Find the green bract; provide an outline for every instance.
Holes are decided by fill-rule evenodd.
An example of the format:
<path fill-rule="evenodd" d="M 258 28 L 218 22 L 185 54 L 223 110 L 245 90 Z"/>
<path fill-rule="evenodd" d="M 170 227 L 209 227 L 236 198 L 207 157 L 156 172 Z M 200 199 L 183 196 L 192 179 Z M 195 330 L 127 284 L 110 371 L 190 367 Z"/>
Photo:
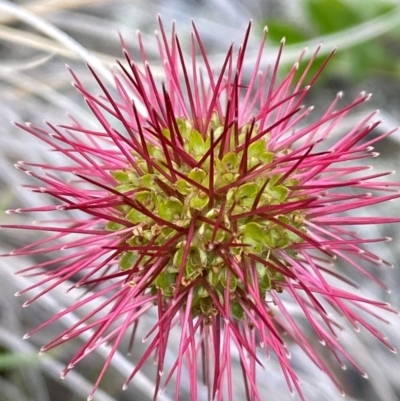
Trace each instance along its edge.
<path fill-rule="evenodd" d="M 301 198 L 295 197 L 291 188 L 297 184 L 296 180 L 283 178 L 278 172 L 280 152 L 274 154 L 268 151 L 268 134 L 262 139 L 251 141 L 258 131 L 257 127 L 244 126 L 238 136 L 240 142 L 231 147 L 239 151 L 220 152 L 224 142 L 218 140 L 225 128 L 214 119 L 210 129 L 204 136 L 186 120 L 177 118 L 176 123 L 183 142 L 184 151 L 198 162 L 203 161 L 194 168 L 183 161 L 178 165 L 168 160 L 162 146 L 147 145 L 148 156 L 160 167 L 148 169 L 147 164 L 140 154 L 133 152 L 133 156 L 144 173 L 140 176 L 134 169 L 113 172 L 117 190 L 127 194 L 132 202 L 122 207 L 125 219 L 135 225 L 131 237 L 121 242 L 120 246 L 129 249 L 121 254 L 119 261 L 120 269 L 124 270 L 153 267 L 151 247 L 165 248 L 166 262 L 149 286 L 149 291 L 155 294 L 159 289 L 165 301 L 179 294 L 180 289 L 192 285 L 194 289 L 191 308 L 193 316 L 201 314 L 208 317 L 219 313 L 216 300 L 223 306 L 228 292 L 231 312 L 235 318 L 242 319 L 244 311 L 237 295 L 245 290 L 244 280 L 258 280 L 256 287 L 264 298 L 270 289 L 281 291 L 284 278 L 279 272 L 278 264 L 287 264 L 278 257 L 270 258 L 274 251 L 286 248 L 303 241 L 297 233 L 303 230 L 303 216 L 297 212 L 271 216 L 283 223 L 279 224 L 261 211 L 264 206 L 281 205 L 289 199 L 292 203 Z M 256 278 L 243 269 L 243 261 L 249 258 L 250 253 L 265 263 L 256 262 Z M 196 218 L 189 246 L 184 237 L 177 235 L 189 227 Z M 223 255 L 228 253 L 236 261 L 239 272 L 228 266 Z M 243 170 L 257 172 L 251 180 L 240 180 Z M 117 231 L 126 227 L 116 223 L 108 223 L 107 230 Z M 163 136 L 171 141 L 171 132 L 164 128 Z M 214 143 L 211 156 L 212 134 Z M 175 177 L 168 177 L 173 170 Z M 140 244 L 140 251 L 134 248 Z M 291 251 L 294 257 L 297 252 Z"/>

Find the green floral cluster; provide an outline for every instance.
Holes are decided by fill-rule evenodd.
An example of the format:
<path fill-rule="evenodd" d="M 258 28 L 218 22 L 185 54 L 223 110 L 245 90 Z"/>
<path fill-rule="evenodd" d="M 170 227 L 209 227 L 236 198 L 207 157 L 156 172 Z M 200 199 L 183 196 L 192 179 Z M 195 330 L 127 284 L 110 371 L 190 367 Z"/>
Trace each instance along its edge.
<path fill-rule="evenodd" d="M 227 286 L 229 286 L 232 315 L 239 320 L 245 314 L 238 300 L 238 289 L 245 290 L 244 282 L 225 264 L 223 254 L 229 252 L 229 256 L 234 258 L 247 280 L 253 280 L 251 273 L 246 271 L 250 265 L 249 253 L 269 262 L 269 266 L 274 265 L 274 250 L 284 248 L 295 256 L 295 250 L 290 246 L 303 241 L 294 231 L 304 231 L 303 225 L 304 217 L 299 211 L 274 216 L 285 224 L 271 221 L 256 210 L 263 207 L 284 204 L 290 196 L 291 201 L 300 200 L 291 188 L 299 183 L 294 179 L 282 179 L 282 174 L 273 174 L 279 163 L 269 169 L 264 168 L 286 152 L 275 154 L 268 152 L 266 135 L 260 140 L 248 141 L 257 135 L 257 126 L 246 126 L 241 129 L 236 141 L 230 138 L 229 148 L 237 151 L 222 151 L 226 144 L 222 138 L 225 127 L 214 119 L 205 137 L 186 120 L 177 118 L 176 125 L 179 129 L 183 150 L 197 163 L 194 168 L 182 160 L 178 163 L 167 159 L 165 149 L 160 145 L 147 144 L 148 155 L 159 168 L 149 167 L 142 155 L 132 152 L 142 176 L 133 168 L 112 172 L 112 176 L 120 184 L 114 189 L 129 196 L 142 207 L 136 208 L 129 205 L 117 206 L 117 213 L 133 226 L 130 238 L 124 240 L 121 246 L 136 249 L 122 252 L 119 261 L 120 270 L 145 271 L 156 262 L 148 248 L 157 247 L 169 256 L 169 261 L 148 288 L 153 294 L 160 290 L 165 301 L 171 300 L 180 289 L 193 284 L 192 314 L 209 316 L 218 314 L 218 310 L 210 294 L 210 287 L 222 306 Z M 258 288 L 263 298 L 270 289 L 282 291 L 283 276 L 276 270 L 252 259 L 258 282 Z M 195 218 L 195 228 L 187 251 L 187 236 L 178 234 L 187 231 Z M 242 180 L 244 169 L 248 172 L 263 170 L 251 180 Z M 111 231 L 119 231 L 127 227 L 110 221 L 106 228 Z M 162 133 L 170 144 L 171 132 L 165 128 Z M 143 213 L 143 208 L 160 218 L 156 220 Z M 296 228 L 293 230 L 287 229 L 284 225 Z M 243 157 L 247 165 L 243 167 Z"/>

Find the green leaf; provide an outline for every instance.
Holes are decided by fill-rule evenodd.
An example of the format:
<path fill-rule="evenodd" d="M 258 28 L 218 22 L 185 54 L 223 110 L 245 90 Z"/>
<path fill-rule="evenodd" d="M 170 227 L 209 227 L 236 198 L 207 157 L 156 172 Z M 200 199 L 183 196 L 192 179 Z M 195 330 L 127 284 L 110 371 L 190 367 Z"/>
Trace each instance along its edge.
<path fill-rule="evenodd" d="M 202 267 L 206 267 L 208 263 L 208 253 L 204 251 L 199 247 L 197 249 L 199 255 L 200 261 L 200 263 Z"/>
<path fill-rule="evenodd" d="M 161 130 L 161 131 L 163 135 L 164 136 L 168 139 L 171 140 L 171 137 L 170 130 L 166 128 L 164 129 Z"/>
<path fill-rule="evenodd" d="M 226 173 L 222 175 L 222 179 L 227 183 L 232 183 L 237 177 L 237 175 L 233 173 L 229 172 Z"/>
<path fill-rule="evenodd" d="M 266 165 L 270 163 L 274 160 L 274 154 L 270 152 L 263 152 L 259 157 L 258 155 L 258 159 L 263 162 L 264 165 Z"/>
<path fill-rule="evenodd" d="M 262 154 L 266 152 L 266 144 L 264 140 L 262 139 L 260 139 L 250 144 L 248 148 L 248 157 L 250 157 L 259 158 Z"/>
<path fill-rule="evenodd" d="M 209 199 L 208 195 L 203 192 L 200 194 L 198 194 L 192 197 L 189 202 L 190 206 L 191 207 L 197 210 L 201 210 L 208 205 L 209 201 Z"/>
<path fill-rule="evenodd" d="M 212 269 L 210 269 L 207 276 L 207 279 L 210 284 L 212 288 L 214 288 L 218 285 L 220 278 L 220 277 L 219 273 L 215 273 Z"/>
<path fill-rule="evenodd" d="M 158 210 L 159 216 L 163 219 L 167 221 L 172 221 L 180 218 L 183 210 L 183 205 L 178 199 L 171 197 L 169 199 L 159 205 Z"/>
<path fill-rule="evenodd" d="M 173 273 L 170 273 L 164 272 L 159 274 L 155 280 L 155 286 L 159 289 L 161 290 L 162 294 L 167 296 L 171 296 L 173 295 L 176 282 L 176 279 L 177 275 Z"/>
<path fill-rule="evenodd" d="M 196 286 L 196 290 L 195 292 L 199 297 L 200 298 L 205 298 L 209 297 L 209 294 L 207 290 L 202 286 L 198 286 L 197 288 Z"/>
<path fill-rule="evenodd" d="M 179 131 L 182 137 L 186 139 L 189 139 L 191 131 L 192 131 L 192 127 L 189 121 L 185 119 L 179 118 L 177 118 L 176 121 Z"/>
<path fill-rule="evenodd" d="M 291 244 L 296 243 L 300 243 L 304 241 L 300 236 L 290 230 L 286 229 L 285 231 L 289 241 L 290 241 Z"/>
<path fill-rule="evenodd" d="M 134 188 L 134 187 L 133 183 L 124 183 L 120 185 L 118 185 L 115 189 L 115 190 L 121 193 L 125 193 L 133 190 Z"/>
<path fill-rule="evenodd" d="M 205 145 L 204 140 L 201 134 L 196 130 L 192 130 L 190 134 L 189 141 L 189 149 L 190 153 L 196 155 L 196 156 L 200 155 L 204 155 L 205 151 Z"/>
<path fill-rule="evenodd" d="M 127 171 L 119 170 L 120 171 L 115 171 L 111 172 L 112 177 L 118 182 L 121 183 L 129 183 L 130 179 L 130 175 Z"/>
<path fill-rule="evenodd" d="M 176 188 L 180 194 L 184 195 L 188 195 L 191 192 L 192 188 L 191 184 L 190 184 L 186 181 L 182 179 L 179 179 L 176 183 Z"/>
<path fill-rule="evenodd" d="M 265 242 L 265 233 L 264 228 L 260 225 L 254 222 L 251 222 L 247 224 L 246 225 L 243 232 L 243 241 L 244 243 L 255 244 L 264 244 Z"/>
<path fill-rule="evenodd" d="M 127 227 L 123 225 L 115 222 L 113 221 L 111 221 L 107 223 L 106 228 L 107 231 L 118 231 L 123 229 Z"/>
<path fill-rule="evenodd" d="M 271 248 L 277 248 L 282 249 L 291 244 L 284 228 L 275 226 L 268 229 L 265 233 L 265 241 L 267 245 Z"/>
<path fill-rule="evenodd" d="M 139 211 L 133 208 L 132 208 L 126 217 L 129 221 L 135 224 L 141 223 L 146 217 L 146 215 L 145 215 Z"/>
<path fill-rule="evenodd" d="M 256 262 L 256 268 L 258 277 L 263 278 L 266 274 L 267 273 L 267 269 L 264 264 L 260 263 L 261 262 Z"/>
<path fill-rule="evenodd" d="M 229 289 L 231 292 L 235 291 L 235 290 L 237 286 L 237 278 L 231 273 L 229 276 Z M 228 273 L 226 269 L 223 269 L 220 274 L 220 281 L 223 287 L 226 288 L 227 286 L 227 277 Z"/>
<path fill-rule="evenodd" d="M 184 255 L 184 248 L 179 248 L 175 253 L 173 259 L 173 266 L 179 270 L 182 264 L 182 260 Z"/>
<path fill-rule="evenodd" d="M 277 174 L 270 176 L 266 187 L 267 187 L 267 191 L 268 190 L 272 189 L 281 177 L 281 175 L 280 174 Z"/>
<path fill-rule="evenodd" d="M 278 185 L 279 186 L 275 186 L 269 190 L 270 194 L 280 203 L 283 203 L 287 198 L 289 194 L 289 189 L 284 186 Z"/>
<path fill-rule="evenodd" d="M 235 195 L 236 201 L 240 201 L 243 198 L 249 198 L 253 199 L 255 198 L 257 194 L 259 189 L 257 185 L 252 183 L 248 183 L 240 186 L 237 190 Z"/>
<path fill-rule="evenodd" d="M 125 271 L 131 269 L 135 264 L 138 258 L 138 256 L 136 253 L 132 252 L 125 252 L 121 258 L 119 262 L 119 266 L 121 270 Z"/>
<path fill-rule="evenodd" d="M 231 312 L 235 319 L 236 318 L 238 320 L 242 320 L 244 316 L 244 311 L 239 302 L 235 301 L 234 300 L 231 304 Z"/>
<path fill-rule="evenodd" d="M 269 275 L 268 273 L 258 280 L 259 289 L 261 293 L 264 293 L 270 290 L 272 286 L 271 285 L 271 280 Z"/>
<path fill-rule="evenodd" d="M 207 172 L 202 169 L 196 167 L 192 169 L 188 175 L 189 178 L 198 183 L 201 183 L 207 176 Z"/>
<path fill-rule="evenodd" d="M 146 174 L 141 177 L 141 181 L 143 185 L 144 186 L 148 188 L 152 189 L 154 185 L 153 176 L 153 174 Z"/>
<path fill-rule="evenodd" d="M 149 209 L 153 209 L 154 207 L 153 194 L 149 191 L 142 191 L 135 194 L 135 200 L 136 200 L 142 204 L 144 206 Z"/>
<path fill-rule="evenodd" d="M 160 160 L 165 161 L 165 157 L 164 150 L 158 146 L 154 146 L 152 149 L 152 151 L 151 155 L 154 160 Z"/>
<path fill-rule="evenodd" d="M 237 167 L 239 162 L 237 154 L 233 152 L 229 152 L 225 154 L 222 159 L 222 163 L 228 170 L 232 170 L 236 168 Z"/>

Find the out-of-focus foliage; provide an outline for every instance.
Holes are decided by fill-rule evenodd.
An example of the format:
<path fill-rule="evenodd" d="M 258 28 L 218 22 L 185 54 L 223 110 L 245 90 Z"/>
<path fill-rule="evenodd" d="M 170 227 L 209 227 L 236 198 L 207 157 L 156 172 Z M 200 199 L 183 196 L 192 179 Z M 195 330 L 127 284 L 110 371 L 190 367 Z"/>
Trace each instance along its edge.
<path fill-rule="evenodd" d="M 267 18 L 262 22 L 269 27 L 269 37 L 272 42 L 278 43 L 285 36 L 287 44 L 304 43 L 312 39 L 319 38 L 323 44 L 325 36 L 337 33 L 358 25 L 394 10 L 398 3 L 390 0 L 302 0 L 294 15 L 290 19 L 285 12 L 280 16 L 272 18 Z M 363 81 L 375 74 L 389 75 L 393 79 L 400 81 L 400 29 L 394 29 L 389 32 L 367 43 L 363 43 L 344 50 L 340 49 L 341 42 L 336 43 L 340 50 L 323 74 L 323 79 L 338 78 Z M 313 66 L 314 72 L 322 62 L 323 57 Z"/>

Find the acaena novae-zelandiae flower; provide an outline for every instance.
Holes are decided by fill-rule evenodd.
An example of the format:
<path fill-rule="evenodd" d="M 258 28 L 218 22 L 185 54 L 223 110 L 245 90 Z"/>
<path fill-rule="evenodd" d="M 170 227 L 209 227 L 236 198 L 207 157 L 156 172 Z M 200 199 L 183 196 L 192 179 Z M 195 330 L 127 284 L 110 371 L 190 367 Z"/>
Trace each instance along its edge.
<path fill-rule="evenodd" d="M 59 204 L 8 212 L 60 212 L 57 222 L 7 227 L 48 232 L 48 236 L 11 253 L 15 255 L 35 255 L 70 250 L 19 272 L 39 279 L 20 294 L 37 289 L 27 305 L 65 282 L 89 289 L 84 297 L 31 332 L 26 337 L 86 305 L 97 301 L 93 309 L 43 347 L 45 352 L 87 331 L 91 338 L 76 352 L 62 376 L 98 347 L 107 343 L 111 350 L 89 400 L 126 333 L 134 333 L 140 318 L 152 307 L 159 318 L 146 337 L 148 345 L 125 384 L 125 388 L 148 358 L 156 358 L 155 398 L 175 374 L 176 400 L 180 399 L 181 376 L 187 371 L 192 400 L 197 400 L 200 370 L 210 399 L 233 400 L 232 348 L 236 349 L 248 400 L 263 400 L 257 389 L 256 367 L 272 352 L 276 355 L 290 390 L 302 393 L 282 334 L 300 346 L 306 356 L 340 386 L 287 304 L 298 306 L 314 335 L 342 365 L 341 356 L 365 373 L 338 341 L 339 324 L 334 321 L 334 312 L 343 316 L 357 329 L 362 326 L 392 349 L 384 336 L 365 317 L 365 313 L 377 316 L 370 307 L 391 311 L 388 304 L 363 297 L 352 289 L 352 282 L 342 275 L 336 261 L 340 261 L 384 287 L 365 266 L 387 264 L 364 247 L 369 243 L 388 240 L 384 238 L 364 239 L 353 227 L 398 222 L 396 218 L 366 217 L 359 209 L 398 198 L 397 184 L 380 180 L 391 173 L 372 174 L 369 167 L 356 161 L 376 156 L 370 145 L 389 134 L 368 136 L 378 124 L 370 114 L 333 143 L 326 139 L 352 109 L 368 100 L 369 94 L 361 93 L 352 103 L 339 107 L 340 93 L 318 120 L 309 123 L 311 108 L 302 108 L 303 100 L 330 57 L 310 80 L 306 79 L 318 49 L 300 75 L 298 61 L 278 84 L 278 68 L 283 42 L 274 65 L 263 70 L 261 61 L 265 42 L 264 36 L 250 76 L 244 70 L 250 27 L 236 53 L 231 45 L 221 66 L 212 66 L 194 24 L 190 58 L 184 55 L 174 28 L 169 41 L 160 19 L 160 33 L 157 37 L 164 77 L 160 83 L 152 72 L 139 34 L 140 67 L 123 45 L 125 60 L 113 74 L 115 87 L 109 90 L 93 69 L 89 67 L 102 92 L 98 97 L 88 92 L 73 71 L 74 83 L 100 125 L 94 130 L 74 120 L 70 125 L 39 127 L 30 124 L 16 125 L 49 145 L 69 160 L 62 166 L 19 161 L 16 167 L 42 183 L 28 188 L 56 199 Z M 179 352 L 163 374 L 171 328 L 180 327 Z M 72 218 L 68 211 L 80 211 L 82 218 Z"/>

